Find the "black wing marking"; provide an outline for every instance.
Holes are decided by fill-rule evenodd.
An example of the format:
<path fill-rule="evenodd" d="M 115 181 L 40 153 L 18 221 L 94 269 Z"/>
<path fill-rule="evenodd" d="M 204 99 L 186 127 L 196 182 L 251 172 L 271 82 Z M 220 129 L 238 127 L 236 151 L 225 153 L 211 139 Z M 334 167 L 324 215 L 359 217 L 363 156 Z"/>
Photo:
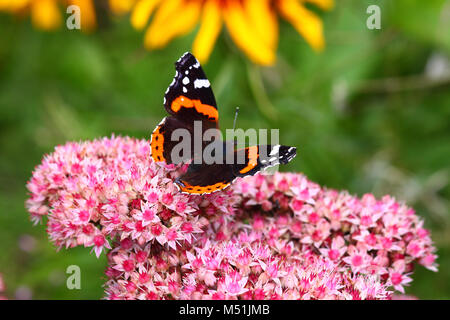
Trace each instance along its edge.
<path fill-rule="evenodd" d="M 164 101 L 165 110 L 170 114 L 178 117 L 187 123 L 191 123 L 195 120 L 204 120 L 211 123 L 207 124 L 208 127 L 218 127 L 218 113 L 216 101 L 209 81 L 204 72 L 199 62 L 191 53 L 187 52 L 175 63 L 176 73 L 172 82 L 169 86 L 165 94 Z"/>

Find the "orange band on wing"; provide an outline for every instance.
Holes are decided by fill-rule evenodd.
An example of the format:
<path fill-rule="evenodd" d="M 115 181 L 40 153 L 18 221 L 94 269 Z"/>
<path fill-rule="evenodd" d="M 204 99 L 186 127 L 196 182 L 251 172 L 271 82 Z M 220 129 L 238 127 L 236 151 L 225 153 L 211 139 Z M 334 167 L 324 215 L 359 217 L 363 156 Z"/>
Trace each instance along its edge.
<path fill-rule="evenodd" d="M 199 194 L 210 193 L 224 189 L 230 185 L 230 183 L 219 182 L 213 185 L 205 186 L 193 186 L 184 181 L 179 181 L 183 184 L 182 186 L 179 182 L 177 184 L 182 192 L 193 194 Z"/>
<path fill-rule="evenodd" d="M 182 107 L 187 108 L 195 108 L 197 112 L 207 116 L 213 120 L 213 121 L 217 121 L 218 119 L 218 112 L 216 108 L 210 105 L 206 104 L 202 104 L 200 100 L 193 100 L 188 98 L 184 96 L 180 96 L 174 100 L 171 105 L 171 109 L 175 112 L 178 112 Z"/>
<path fill-rule="evenodd" d="M 164 135 L 160 132 L 160 126 L 158 126 L 154 131 L 152 134 L 151 143 L 151 154 L 154 161 L 158 162 L 165 161 L 163 154 Z"/>
<path fill-rule="evenodd" d="M 244 174 L 256 167 L 257 163 L 257 160 L 259 156 L 258 150 L 258 146 L 253 146 L 248 148 L 248 157 L 249 161 L 246 167 L 240 170 L 239 172 L 242 174 Z"/>

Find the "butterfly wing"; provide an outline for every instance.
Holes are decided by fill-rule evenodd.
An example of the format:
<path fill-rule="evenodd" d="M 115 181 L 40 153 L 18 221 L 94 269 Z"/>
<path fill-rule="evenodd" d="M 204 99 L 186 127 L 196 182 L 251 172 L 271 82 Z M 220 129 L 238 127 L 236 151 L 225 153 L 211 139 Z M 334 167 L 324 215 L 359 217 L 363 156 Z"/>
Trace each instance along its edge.
<path fill-rule="evenodd" d="M 165 109 L 170 115 L 162 120 L 160 124 L 156 127 L 151 136 L 151 154 L 155 162 L 163 161 L 169 164 L 191 159 L 194 157 L 194 126 L 196 121 L 200 122 L 201 126 L 201 138 L 206 130 L 213 128 L 218 129 L 218 112 L 215 98 L 208 80 L 197 59 L 191 54 L 187 52 L 175 63 L 176 73 L 172 82 L 165 93 L 164 102 Z M 171 155 L 172 149 L 180 142 L 172 140 L 172 135 L 175 129 L 185 129 L 190 135 L 191 152 L 188 154 L 183 154 L 182 158 L 178 157 L 176 162 Z M 206 142 L 200 142 L 204 148 Z"/>
<path fill-rule="evenodd" d="M 206 127 L 218 127 L 218 113 L 216 101 L 209 81 L 206 76 L 199 62 L 191 53 L 187 52 L 175 63 L 176 73 L 172 82 L 165 93 L 164 104 L 165 108 L 169 114 L 177 117 L 188 125 L 192 125 L 194 120 L 201 120 Z"/>
<path fill-rule="evenodd" d="M 173 138 L 172 134 L 175 130 L 185 128 L 183 129 L 187 129 L 184 123 L 180 121 L 175 117 L 170 116 L 163 119 L 156 127 L 151 136 L 150 144 L 151 148 L 151 156 L 155 162 L 166 162 L 168 165 L 173 163 L 178 164 L 184 161 L 188 160 L 192 158 L 192 154 L 172 155 L 172 152 L 177 144 L 181 142 L 180 141 L 172 139 Z M 191 141 L 191 148 L 188 150 L 193 150 L 193 141 Z"/>
<path fill-rule="evenodd" d="M 282 145 L 258 145 L 233 151 L 234 157 L 232 164 L 227 164 L 225 156 L 221 164 L 191 164 L 188 168 L 187 172 L 174 182 L 181 192 L 193 194 L 206 194 L 222 190 L 229 186 L 236 178 L 254 174 L 269 167 L 275 166 L 281 164 L 286 164 L 292 160 L 296 155 L 296 148 Z"/>
<path fill-rule="evenodd" d="M 296 148 L 282 145 L 257 145 L 241 149 L 235 150 L 235 161 L 233 165 L 233 173 L 238 177 L 243 177 L 249 175 L 253 175 L 262 170 L 281 164 L 286 164 L 292 160 L 296 155 Z"/>
<path fill-rule="evenodd" d="M 177 179 L 175 183 L 179 190 L 184 193 L 195 194 L 209 194 L 227 188 L 233 181 L 236 177 L 233 173 L 231 165 L 223 164 L 191 164 L 188 168 L 187 172 Z"/>

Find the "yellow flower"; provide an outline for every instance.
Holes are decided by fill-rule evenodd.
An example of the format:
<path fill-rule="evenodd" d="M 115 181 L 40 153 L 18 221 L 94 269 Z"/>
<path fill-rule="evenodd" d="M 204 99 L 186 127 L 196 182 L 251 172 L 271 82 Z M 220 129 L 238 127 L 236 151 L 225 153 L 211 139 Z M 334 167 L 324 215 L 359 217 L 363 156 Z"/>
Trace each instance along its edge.
<path fill-rule="evenodd" d="M 163 47 L 174 38 L 189 33 L 200 21 L 200 27 L 193 44 L 193 53 L 203 63 L 207 61 L 213 49 L 216 40 L 224 24 L 236 45 L 255 63 L 263 65 L 270 65 L 275 62 L 278 39 L 278 14 L 291 23 L 314 50 L 319 51 L 324 48 L 323 28 L 321 19 L 314 13 L 305 7 L 305 3 L 313 4 L 325 10 L 332 8 L 334 0 L 126 0 L 120 6 L 118 0 L 110 0 L 110 6 L 113 11 L 121 13 L 131 10 L 131 22 L 135 29 L 142 30 L 147 26 L 149 19 L 153 15 L 152 20 L 145 33 L 144 44 L 146 48 L 151 49 Z"/>
<path fill-rule="evenodd" d="M 37 28 L 47 31 L 57 29 L 63 25 L 64 18 L 70 17 L 66 12 L 66 8 L 70 5 L 77 5 L 80 9 L 80 14 L 81 30 L 86 31 L 90 31 L 96 27 L 96 20 L 94 4 L 92 0 L 0 0 L 0 11 L 3 11 L 18 15 L 30 14 L 33 25 Z"/>

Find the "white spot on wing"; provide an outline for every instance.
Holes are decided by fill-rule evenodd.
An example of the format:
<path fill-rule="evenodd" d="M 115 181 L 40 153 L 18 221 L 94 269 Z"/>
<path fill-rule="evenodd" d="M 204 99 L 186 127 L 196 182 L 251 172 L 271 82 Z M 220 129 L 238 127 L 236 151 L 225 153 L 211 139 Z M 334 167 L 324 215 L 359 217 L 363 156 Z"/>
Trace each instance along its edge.
<path fill-rule="evenodd" d="M 195 88 L 210 87 L 210 83 L 208 79 L 196 79 L 194 82 L 194 86 Z"/>
<path fill-rule="evenodd" d="M 273 156 L 279 153 L 279 151 L 280 145 L 275 145 L 269 155 L 272 156 Z"/>
<path fill-rule="evenodd" d="M 184 85 L 186 85 L 190 83 L 190 81 L 188 77 L 184 77 L 182 82 L 183 82 Z"/>

